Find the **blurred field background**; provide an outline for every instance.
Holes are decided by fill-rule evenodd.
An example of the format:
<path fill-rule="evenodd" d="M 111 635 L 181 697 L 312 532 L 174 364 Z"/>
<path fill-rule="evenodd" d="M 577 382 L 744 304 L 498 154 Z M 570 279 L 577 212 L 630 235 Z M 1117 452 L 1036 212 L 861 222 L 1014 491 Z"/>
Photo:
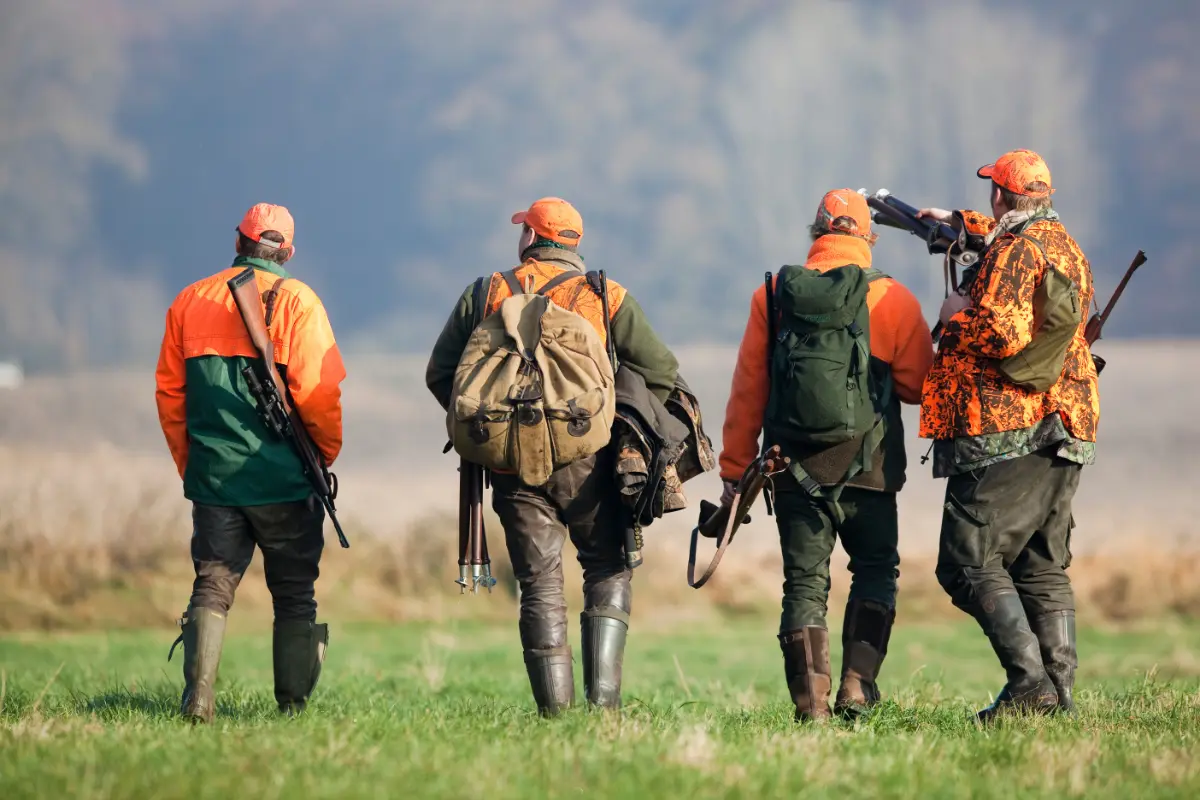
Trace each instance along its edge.
<path fill-rule="evenodd" d="M 151 373 L 131 371 L 35 377 L 18 389 L 0 393 L 0 594 L 0 629 L 167 625 L 184 609 L 190 585 L 189 510 L 156 423 Z M 327 546 L 318 593 L 323 613 L 334 619 L 438 619 L 450 616 L 510 616 L 515 592 L 503 554 L 503 534 L 493 518 L 489 531 L 501 581 L 495 597 L 484 600 L 459 599 L 456 585 L 456 460 L 439 454 L 444 440 L 443 415 L 423 385 L 423 357 L 350 357 L 345 394 L 347 445 L 336 467 L 343 484 L 339 507 L 353 547 Z M 1200 346 L 1192 342 L 1100 342 L 1095 349 L 1109 360 L 1102 379 L 1102 417 L 1098 463 L 1085 471 L 1075 508 L 1073 576 L 1085 622 L 1116 622 L 1169 614 L 1200 616 L 1200 492 L 1196 492 L 1200 430 L 1191 411 L 1195 380 L 1181 365 L 1199 362 Z M 636 616 L 774 613 L 781 591 L 773 521 L 761 511 L 738 536 L 711 585 L 698 592 L 686 587 L 686 544 L 699 499 L 718 495 L 716 475 L 707 475 L 686 486 L 692 506 L 648 528 L 646 562 L 635 574 Z M 918 461 L 929 445 L 915 437 L 915 414 L 909 413 L 909 483 L 901 495 L 901 614 L 959 619 L 932 577 L 943 488 Z M 734 349 L 679 348 L 684 374 L 701 398 L 707 429 L 718 447 Z M 236 618 L 247 621 L 268 619 L 270 606 L 256 561 L 238 596 Z M 835 573 L 832 606 L 837 613 L 847 585 L 844 569 Z M 578 586 L 578 568 L 568 559 L 568 579 Z"/>

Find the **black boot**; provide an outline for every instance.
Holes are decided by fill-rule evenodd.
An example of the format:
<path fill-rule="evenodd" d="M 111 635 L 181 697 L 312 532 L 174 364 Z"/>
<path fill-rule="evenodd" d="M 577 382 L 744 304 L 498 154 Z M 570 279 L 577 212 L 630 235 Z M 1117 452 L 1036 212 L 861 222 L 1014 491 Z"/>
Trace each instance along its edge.
<path fill-rule="evenodd" d="M 996 654 L 1007 675 L 1007 682 L 991 706 L 979 712 L 976 718 L 983 723 L 989 723 L 1002 713 L 1010 711 L 1034 713 L 1050 713 L 1058 707 L 1058 695 L 1044 667 L 1038 641 L 1031 630 L 1024 608 L 1016 592 L 1003 590 L 978 597 L 975 609 L 976 618 L 990 640 Z"/>
<path fill-rule="evenodd" d="M 849 717 L 857 716 L 878 703 L 882 697 L 876 681 L 886 653 L 895 616 L 894 609 L 872 601 L 850 600 L 847 606 L 842 632 L 843 657 L 840 684 L 835 703 L 835 713 Z"/>
<path fill-rule="evenodd" d="M 1045 669 L 1058 694 L 1058 709 L 1064 713 L 1074 714 L 1073 692 L 1074 676 L 1077 662 L 1075 611 L 1067 610 L 1038 615 L 1030 619 L 1031 628 L 1038 640 Z"/>
<path fill-rule="evenodd" d="M 275 695 L 280 711 L 290 716 L 305 711 L 308 700 L 319 679 L 328 644 L 328 625 L 309 621 L 275 620 L 273 635 L 273 663 Z"/>
<path fill-rule="evenodd" d="M 569 646 L 526 651 L 524 657 L 532 692 L 540 714 L 544 716 L 554 716 L 563 710 L 574 705 L 575 691 L 571 650 Z"/>
<path fill-rule="evenodd" d="M 795 721 L 824 721 L 831 717 L 828 701 L 831 689 L 830 661 L 827 629 L 819 626 L 807 626 L 796 630 L 778 635 L 785 662 L 785 675 L 790 694 L 795 707 Z"/>
<path fill-rule="evenodd" d="M 209 608 L 194 608 L 190 606 L 179 621 L 182 633 L 172 646 L 168 658 L 169 662 L 177 645 L 182 643 L 184 648 L 183 671 L 185 686 L 181 702 L 181 715 L 194 723 L 212 723 L 215 713 L 215 684 L 217 679 L 226 625 L 226 615 Z"/>
<path fill-rule="evenodd" d="M 623 657 L 627 637 L 629 614 L 613 606 L 586 609 L 581 615 L 584 683 L 588 703 L 596 706 L 615 709 L 620 707 Z"/>

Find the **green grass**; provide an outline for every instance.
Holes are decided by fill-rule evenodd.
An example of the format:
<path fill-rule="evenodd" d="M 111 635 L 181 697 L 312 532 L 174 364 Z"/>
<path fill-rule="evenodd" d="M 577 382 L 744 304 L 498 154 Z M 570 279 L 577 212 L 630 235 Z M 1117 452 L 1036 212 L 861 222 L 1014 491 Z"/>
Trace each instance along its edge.
<path fill-rule="evenodd" d="M 975 728 L 969 715 L 1003 680 L 982 635 L 971 624 L 898 628 L 883 675 L 887 703 L 859 723 L 799 728 L 792 721 L 771 619 L 745 618 L 716 627 L 681 623 L 656 632 L 635 627 L 626 661 L 625 710 L 618 715 L 577 711 L 552 721 L 533 715 L 514 625 L 332 626 L 329 658 L 309 715 L 290 721 L 276 715 L 271 694 L 269 633 L 232 635 L 226 643 L 216 725 L 194 728 L 173 717 L 181 684 L 178 661 L 165 663 L 170 632 L 119 632 L 95 635 L 10 635 L 0 638 L 3 689 L 0 712 L 0 797 L 461 797 L 750 797 L 759 796 L 854 797 L 1097 797 L 1200 796 L 1200 624 L 1168 623 L 1134 633 L 1082 630 L 1077 719 L 1014 719 L 988 731 Z"/>

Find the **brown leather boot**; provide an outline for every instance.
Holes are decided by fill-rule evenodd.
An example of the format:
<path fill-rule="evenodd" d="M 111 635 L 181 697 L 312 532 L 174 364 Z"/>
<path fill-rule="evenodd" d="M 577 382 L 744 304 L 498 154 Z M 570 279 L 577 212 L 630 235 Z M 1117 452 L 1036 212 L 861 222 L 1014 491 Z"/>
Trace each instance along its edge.
<path fill-rule="evenodd" d="M 834 707 L 835 713 L 848 717 L 858 716 L 878 703 L 881 697 L 876 681 L 885 656 L 895 616 L 894 609 L 872 601 L 850 600 L 847 606 L 842 632 L 843 657 L 840 684 Z"/>
<path fill-rule="evenodd" d="M 796 721 L 823 721 L 831 717 L 829 698 L 831 690 L 831 676 L 828 634 L 827 628 L 818 626 L 807 626 L 778 636 L 784 657 L 785 674 L 790 694 L 796 709 L 795 714 Z"/>

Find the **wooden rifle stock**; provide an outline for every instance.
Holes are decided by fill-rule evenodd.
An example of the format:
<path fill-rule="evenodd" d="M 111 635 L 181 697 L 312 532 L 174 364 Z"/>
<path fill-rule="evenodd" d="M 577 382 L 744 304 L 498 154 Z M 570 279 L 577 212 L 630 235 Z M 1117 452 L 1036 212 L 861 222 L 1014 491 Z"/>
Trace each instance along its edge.
<path fill-rule="evenodd" d="M 243 369 L 243 375 L 256 401 L 265 424 L 278 436 L 290 442 L 300 461 L 314 491 L 327 511 L 342 547 L 347 549 L 349 545 L 337 517 L 334 502 L 337 492 L 337 477 L 329 472 L 302 419 L 290 403 L 287 388 L 275 364 L 274 347 L 269 334 L 253 266 L 228 280 L 227 285 L 258 357 L 258 371 L 252 366 Z"/>
<path fill-rule="evenodd" d="M 1085 329 L 1085 337 L 1089 345 L 1101 338 L 1103 327 L 1134 273 L 1147 259 L 1144 251 L 1139 250 L 1135 256 L 1105 308 L 1101 313 L 1094 315 L 1089 321 Z"/>

